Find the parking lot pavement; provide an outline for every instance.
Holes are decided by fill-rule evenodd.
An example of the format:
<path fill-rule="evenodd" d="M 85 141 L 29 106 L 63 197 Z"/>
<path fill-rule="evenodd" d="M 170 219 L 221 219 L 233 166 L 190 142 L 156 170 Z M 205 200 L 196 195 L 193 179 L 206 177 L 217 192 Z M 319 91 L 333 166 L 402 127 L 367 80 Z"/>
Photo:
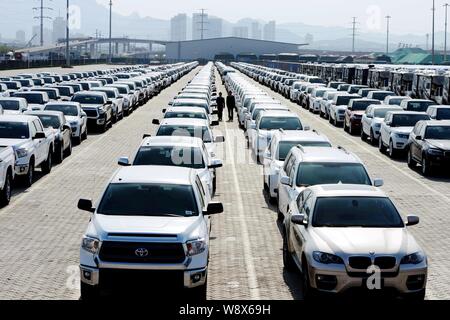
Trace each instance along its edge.
<path fill-rule="evenodd" d="M 239 129 L 236 121 L 232 123 L 223 122 L 218 129 L 224 133 L 226 141 L 219 156 L 224 158 L 224 166 L 218 173 L 218 200 L 224 203 L 225 212 L 213 218 L 210 264 L 208 279 L 208 299 L 265 299 L 288 300 L 295 298 L 301 298 L 300 277 L 296 274 L 291 274 L 284 272 L 282 261 L 282 240 L 277 223 L 277 215 L 274 208 L 269 205 L 264 195 L 262 182 L 263 178 L 261 169 L 249 156 L 246 148 L 244 133 Z M 220 79 L 217 74 L 217 91 L 226 94 L 226 90 L 220 83 Z M 225 114 L 223 120 L 228 120 Z"/>
<path fill-rule="evenodd" d="M 14 76 L 20 74 L 25 74 L 30 73 L 34 74 L 42 72 L 50 72 L 59 74 L 63 74 L 75 72 L 89 71 L 94 70 L 98 70 L 113 69 L 119 67 L 124 67 L 127 65 L 115 65 L 100 64 L 96 65 L 87 65 L 75 66 L 72 68 L 62 68 L 58 67 L 48 68 L 35 68 L 27 69 L 5 70 L 0 70 L 0 76 L 4 77 L 7 76 Z"/>
<path fill-rule="evenodd" d="M 144 133 L 151 133 L 154 128 L 151 124 L 152 118 L 161 117 L 161 109 L 194 75 L 197 69 L 154 98 L 127 118 L 117 124 L 104 135 L 90 135 L 89 139 L 73 150 L 72 156 L 53 169 L 49 175 L 43 177 L 30 188 L 16 194 L 10 205 L 0 211 L 0 299 L 79 299 L 79 245 L 90 216 L 76 209 L 79 197 L 86 197 L 96 199 L 117 167 L 117 158 L 123 155 L 131 155 L 138 147 Z"/>
<path fill-rule="evenodd" d="M 427 299 L 450 299 L 450 294 L 448 290 L 450 286 L 450 224 L 449 220 L 450 206 L 450 177 L 443 177 L 425 178 L 419 173 L 408 168 L 405 160 L 392 160 L 379 152 L 377 148 L 371 146 L 361 141 L 360 137 L 354 137 L 344 132 L 342 128 L 335 128 L 326 121 L 291 102 L 287 99 L 254 81 L 247 77 L 251 81 L 300 115 L 305 122 L 321 133 L 327 135 L 332 142 L 343 147 L 359 156 L 367 166 L 372 177 L 384 178 L 385 185 L 382 189 L 392 198 L 404 215 L 413 214 L 419 215 L 421 220 L 420 225 L 411 229 L 413 234 L 427 254 L 429 259 L 429 274 L 427 292 Z M 262 189 L 262 182 L 254 180 L 246 182 L 250 185 L 255 184 Z"/>

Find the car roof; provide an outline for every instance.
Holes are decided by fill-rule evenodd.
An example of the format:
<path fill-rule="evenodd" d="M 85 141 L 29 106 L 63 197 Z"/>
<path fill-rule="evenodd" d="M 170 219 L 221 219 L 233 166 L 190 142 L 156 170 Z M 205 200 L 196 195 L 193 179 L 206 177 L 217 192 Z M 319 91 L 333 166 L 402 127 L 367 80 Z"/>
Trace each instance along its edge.
<path fill-rule="evenodd" d="M 209 123 L 208 120 L 204 119 L 181 118 L 166 118 L 168 119 L 163 119 L 161 122 L 161 126 L 168 126 L 172 125 L 185 126 L 205 126 L 209 127 Z"/>
<path fill-rule="evenodd" d="M 22 114 L 20 115 L 2 115 L 0 118 L 0 122 L 20 122 L 24 123 L 32 121 L 36 119 L 36 117 L 34 116 L 22 115 Z"/>
<path fill-rule="evenodd" d="M 62 101 L 60 102 L 51 102 L 46 104 L 45 106 L 53 106 L 57 105 L 55 106 L 62 105 L 66 106 L 68 105 L 77 106 L 75 107 L 79 106 L 79 103 L 77 102 L 73 102 L 69 101 L 65 102 L 66 101 Z"/>
<path fill-rule="evenodd" d="M 426 121 L 422 121 L 422 123 L 425 123 L 427 127 L 428 126 L 450 126 L 450 120 L 430 120 Z"/>
<path fill-rule="evenodd" d="M 90 95 L 105 96 L 106 94 L 105 92 L 95 91 L 91 91 L 83 90 L 85 91 L 81 91 L 74 94 L 77 95 Z"/>
<path fill-rule="evenodd" d="M 201 98 L 197 99 L 193 98 L 187 98 L 189 99 L 181 98 L 179 99 L 175 98 L 174 102 L 179 103 L 202 103 L 207 104 L 207 101 L 205 99 Z"/>
<path fill-rule="evenodd" d="M 314 193 L 316 197 L 320 198 L 325 197 L 372 197 L 387 198 L 386 194 L 378 188 L 372 186 L 364 185 L 338 184 L 334 184 L 330 185 L 319 185 L 307 188 Z"/>
<path fill-rule="evenodd" d="M 274 136 L 278 136 L 279 137 L 279 141 L 298 141 L 296 140 L 303 141 L 324 141 L 329 142 L 329 139 L 325 136 L 313 130 L 306 131 L 298 130 L 294 131 L 288 130 L 289 131 L 279 130 L 281 131 L 276 132 Z"/>
<path fill-rule="evenodd" d="M 393 114 L 394 115 L 427 115 L 426 112 L 422 112 L 412 111 L 398 110 L 400 111 L 391 111 L 389 112 Z"/>
<path fill-rule="evenodd" d="M 345 149 L 338 147 L 329 148 L 313 147 L 306 147 L 302 148 L 299 148 L 293 152 L 299 152 L 303 162 L 314 162 L 337 163 L 358 163 L 362 164 L 362 161 L 355 155 L 346 151 Z"/>
<path fill-rule="evenodd" d="M 204 108 L 198 107 L 188 107 L 178 106 L 180 107 L 174 106 L 176 107 L 171 107 L 166 109 L 166 113 L 171 112 L 183 112 L 198 113 L 207 114 L 206 110 Z"/>
<path fill-rule="evenodd" d="M 202 147 L 203 143 L 202 139 L 198 138 L 189 137 L 183 136 L 157 136 L 153 137 L 149 137 L 144 139 L 141 144 L 141 147 L 146 146 L 173 146 L 194 147 Z"/>
<path fill-rule="evenodd" d="M 26 99 L 21 97 L 0 97 L 0 101 L 26 101 Z"/>
<path fill-rule="evenodd" d="M 110 183 L 119 184 L 133 183 L 154 184 L 192 185 L 192 179 L 194 174 L 192 169 L 189 168 L 160 166 L 131 166 L 121 168 L 115 173 Z"/>
<path fill-rule="evenodd" d="M 49 115 L 56 116 L 60 117 L 65 115 L 60 111 L 49 111 L 43 110 L 41 111 L 27 111 L 23 113 L 26 115 Z"/>
<path fill-rule="evenodd" d="M 270 108 L 267 110 L 263 110 L 260 114 L 260 116 L 261 118 L 266 117 L 276 117 L 280 116 L 283 117 L 296 118 L 300 118 L 298 115 L 290 111 L 284 107 L 279 107 L 281 108 Z"/>

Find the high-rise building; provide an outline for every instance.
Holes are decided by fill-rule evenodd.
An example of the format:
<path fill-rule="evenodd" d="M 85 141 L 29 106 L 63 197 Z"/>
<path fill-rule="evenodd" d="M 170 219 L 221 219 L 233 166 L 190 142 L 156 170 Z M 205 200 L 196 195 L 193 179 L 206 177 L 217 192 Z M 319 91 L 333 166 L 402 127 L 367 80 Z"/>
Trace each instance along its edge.
<path fill-rule="evenodd" d="M 53 19 L 53 23 L 52 40 L 53 43 L 57 43 L 58 39 L 64 39 L 66 36 L 66 20 L 62 17 L 57 17 Z"/>
<path fill-rule="evenodd" d="M 269 41 L 275 41 L 276 39 L 276 23 L 275 21 L 271 21 L 264 25 L 263 35 L 263 39 Z"/>
<path fill-rule="evenodd" d="M 258 22 L 253 22 L 251 26 L 251 38 L 254 39 L 261 40 L 262 38 L 262 31 Z"/>
<path fill-rule="evenodd" d="M 21 30 L 18 30 L 16 33 L 16 40 L 17 42 L 22 44 L 25 43 L 26 39 L 24 38 L 26 38 L 25 31 Z"/>
<path fill-rule="evenodd" d="M 194 13 L 192 19 L 192 39 L 194 40 L 198 40 L 204 38 L 206 38 L 209 25 L 208 16 L 207 14 L 198 13 Z"/>
<path fill-rule="evenodd" d="M 34 46 L 40 46 L 40 27 L 39 25 L 37 26 L 33 26 L 32 29 L 32 38 L 35 34 L 37 36 L 33 38 L 32 44 Z M 47 45 L 51 43 L 52 41 L 52 30 L 45 28 L 44 29 L 44 45 Z"/>
<path fill-rule="evenodd" d="M 171 41 L 183 41 L 187 40 L 187 15 L 185 14 L 178 14 L 171 19 L 171 35 L 170 37 Z"/>
<path fill-rule="evenodd" d="M 248 38 L 248 27 L 242 26 L 235 26 L 237 27 L 233 27 L 233 36 L 235 37 L 244 38 Z"/>
<path fill-rule="evenodd" d="M 208 22 L 206 34 L 206 38 L 219 38 L 223 37 L 223 23 L 222 19 L 214 17 L 209 17 Z"/>

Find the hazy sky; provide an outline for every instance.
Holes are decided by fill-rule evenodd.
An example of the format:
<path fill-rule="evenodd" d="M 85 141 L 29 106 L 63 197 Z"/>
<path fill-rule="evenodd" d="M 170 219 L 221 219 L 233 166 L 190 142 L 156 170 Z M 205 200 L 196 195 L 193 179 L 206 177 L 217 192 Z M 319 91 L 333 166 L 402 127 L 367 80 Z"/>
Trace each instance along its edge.
<path fill-rule="evenodd" d="M 219 16 L 231 21 L 236 21 L 244 17 L 267 20 L 275 20 L 280 23 L 289 22 L 302 22 L 307 24 L 331 26 L 350 26 L 351 16 L 359 17 L 360 27 L 365 30 L 381 31 L 386 29 L 384 17 L 388 14 L 392 16 L 391 28 L 393 33 L 419 33 L 423 34 L 431 31 L 431 12 L 432 0 L 315 0 L 311 1 L 297 0 L 217 0 L 162 0 L 157 1 L 141 0 L 113 0 L 115 12 L 129 14 L 135 12 L 142 16 L 150 16 L 156 18 L 167 19 L 180 12 L 191 14 L 201 8 L 207 9 L 209 14 Z M 436 0 L 436 20 L 437 30 L 444 30 L 444 0 Z M 95 0 L 100 3 L 107 5 L 110 0 Z"/>

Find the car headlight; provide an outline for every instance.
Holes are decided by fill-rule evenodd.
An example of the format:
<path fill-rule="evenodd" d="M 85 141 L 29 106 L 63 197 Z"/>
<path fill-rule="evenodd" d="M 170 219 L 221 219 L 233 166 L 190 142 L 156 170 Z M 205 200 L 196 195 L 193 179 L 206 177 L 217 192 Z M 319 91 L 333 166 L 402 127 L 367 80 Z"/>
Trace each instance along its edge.
<path fill-rule="evenodd" d="M 339 257 L 335 255 L 321 252 L 315 251 L 317 252 L 313 252 L 313 259 L 317 262 L 323 264 L 344 264 L 344 261 Z"/>
<path fill-rule="evenodd" d="M 16 152 L 17 158 L 23 158 L 27 156 L 28 154 L 28 150 L 24 148 L 20 148 L 22 149 L 17 149 Z"/>
<path fill-rule="evenodd" d="M 202 253 L 206 250 L 206 242 L 204 239 L 200 239 L 198 240 L 190 241 L 186 243 L 187 247 L 187 252 L 188 256 L 193 256 L 198 255 Z"/>
<path fill-rule="evenodd" d="M 397 133 L 395 134 L 397 138 L 403 139 L 407 139 L 409 138 L 409 134 L 403 134 Z"/>
<path fill-rule="evenodd" d="M 105 112 L 105 109 L 102 107 L 99 108 L 99 113 L 100 115 L 105 114 L 106 110 Z"/>
<path fill-rule="evenodd" d="M 438 149 L 433 148 L 429 148 L 427 151 L 428 154 L 433 155 L 443 155 L 443 151 Z"/>
<path fill-rule="evenodd" d="M 82 243 L 81 247 L 86 251 L 93 254 L 97 254 L 99 250 L 100 246 L 100 241 L 97 239 L 86 236 L 82 238 Z"/>
<path fill-rule="evenodd" d="M 77 124 L 78 126 L 78 122 L 76 121 L 70 121 L 70 125 L 76 126 Z"/>
<path fill-rule="evenodd" d="M 402 258 L 401 263 L 402 264 L 412 264 L 416 265 L 421 263 L 425 260 L 425 256 L 420 252 L 417 252 L 406 256 Z"/>

